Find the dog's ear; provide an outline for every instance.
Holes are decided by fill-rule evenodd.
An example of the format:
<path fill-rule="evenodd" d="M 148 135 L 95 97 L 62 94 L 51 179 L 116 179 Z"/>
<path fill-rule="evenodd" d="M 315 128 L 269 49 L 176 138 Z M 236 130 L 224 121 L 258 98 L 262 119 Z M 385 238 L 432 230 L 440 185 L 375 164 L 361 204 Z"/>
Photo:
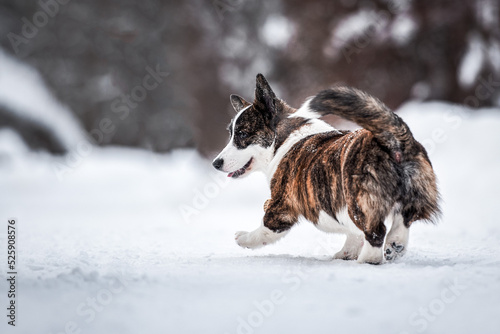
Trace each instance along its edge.
<path fill-rule="evenodd" d="M 267 113 L 272 117 L 277 113 L 277 99 L 273 91 L 267 81 L 263 75 L 259 73 L 256 78 L 255 100 L 254 105 L 258 107 L 256 108 Z"/>
<path fill-rule="evenodd" d="M 230 100 L 232 105 L 234 109 L 237 113 L 243 109 L 251 105 L 251 104 L 238 95 L 233 94 L 230 96 Z"/>

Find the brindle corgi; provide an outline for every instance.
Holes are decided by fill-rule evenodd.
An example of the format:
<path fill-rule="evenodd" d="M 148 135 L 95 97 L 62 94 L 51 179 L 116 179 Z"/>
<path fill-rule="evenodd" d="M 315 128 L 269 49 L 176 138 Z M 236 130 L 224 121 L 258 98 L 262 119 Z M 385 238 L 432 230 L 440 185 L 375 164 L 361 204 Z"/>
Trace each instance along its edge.
<path fill-rule="evenodd" d="M 243 177 L 254 171 L 263 171 L 270 182 L 271 199 L 266 202 L 262 226 L 251 232 L 236 232 L 236 241 L 240 246 L 253 249 L 272 243 L 283 237 L 302 215 L 322 231 L 347 234 L 347 238 L 343 248 L 334 255 L 336 259 L 355 260 L 361 263 L 380 264 L 384 258 L 389 261 L 401 256 L 407 251 L 410 224 L 418 220 L 434 221 L 440 212 L 438 203 L 439 197 L 434 171 L 425 149 L 413 136 L 407 124 L 379 100 L 357 89 L 346 87 L 336 87 L 322 91 L 308 100 L 297 110 L 289 106 L 281 99 L 277 98 L 263 75 L 257 74 L 255 98 L 251 104 L 238 95 L 231 95 L 230 100 L 237 114 L 228 126 L 230 141 L 213 162 L 213 166 L 233 178 Z M 353 132 L 337 130 L 318 118 L 328 114 L 335 114 L 358 124 L 364 128 Z M 386 238 L 386 225 L 390 230 Z"/>

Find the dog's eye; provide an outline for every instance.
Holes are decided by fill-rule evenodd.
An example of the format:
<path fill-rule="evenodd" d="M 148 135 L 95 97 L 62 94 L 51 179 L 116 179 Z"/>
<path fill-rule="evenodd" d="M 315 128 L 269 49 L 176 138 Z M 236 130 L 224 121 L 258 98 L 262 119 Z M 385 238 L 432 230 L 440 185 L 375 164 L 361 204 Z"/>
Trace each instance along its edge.
<path fill-rule="evenodd" d="M 239 131 L 238 133 L 238 137 L 242 139 L 246 138 L 247 136 L 248 138 L 248 133 L 244 131 Z"/>

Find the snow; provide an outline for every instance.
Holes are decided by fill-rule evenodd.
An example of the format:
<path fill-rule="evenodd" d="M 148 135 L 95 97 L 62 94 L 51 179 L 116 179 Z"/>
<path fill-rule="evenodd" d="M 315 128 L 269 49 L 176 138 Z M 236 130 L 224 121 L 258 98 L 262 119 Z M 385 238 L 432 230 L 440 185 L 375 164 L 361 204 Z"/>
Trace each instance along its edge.
<path fill-rule="evenodd" d="M 362 35 L 372 26 L 376 25 L 376 17 L 373 11 L 363 10 L 351 15 L 344 19 L 339 23 L 335 29 L 334 40 L 342 41 L 347 44 L 351 40 L 357 37 Z"/>
<path fill-rule="evenodd" d="M 458 71 L 458 77 L 461 87 L 465 88 L 469 88 L 473 85 L 481 70 L 483 66 L 484 62 L 484 55 L 483 50 L 484 48 L 482 40 L 479 34 L 471 34 L 468 38 L 468 46 L 467 50 L 465 54 L 462 58 Z"/>
<path fill-rule="evenodd" d="M 476 7 L 475 9 L 478 22 L 480 23 L 482 27 L 488 30 L 493 30 L 498 29 L 499 21 L 498 16 L 499 4 L 494 0 L 482 0 L 475 3 Z"/>
<path fill-rule="evenodd" d="M 361 10 L 348 16 L 340 21 L 334 28 L 331 33 L 330 41 L 326 46 L 324 51 L 327 56 L 338 57 L 341 53 L 342 48 L 343 48 L 351 43 L 357 48 L 362 49 L 375 40 L 384 38 L 383 31 L 389 23 L 388 17 L 390 12 L 382 11 L 377 12 L 372 10 Z"/>
<path fill-rule="evenodd" d="M 83 141 L 85 141 L 83 129 L 68 108 L 60 103 L 46 87 L 41 76 L 36 69 L 10 56 L 0 48 L 0 106 L 6 106 L 9 112 L 14 112 L 22 117 L 30 119 L 45 126 L 53 131 L 56 136 L 60 139 L 62 144 L 69 148 L 73 147 Z"/>
<path fill-rule="evenodd" d="M 391 35 L 394 41 L 399 45 L 404 45 L 410 42 L 413 37 L 418 29 L 418 25 L 414 18 L 407 14 L 399 14 L 395 19 L 391 26 Z"/>
<path fill-rule="evenodd" d="M 282 16 L 278 15 L 270 15 L 266 20 L 261 29 L 261 36 L 265 43 L 270 46 L 277 48 L 284 48 L 288 43 L 294 32 L 294 27 L 292 23 L 286 18 Z"/>
<path fill-rule="evenodd" d="M 0 132 L 3 147 L 16 144 L 17 150 L 4 149 L 0 155 L 0 244 L 5 246 L 7 218 L 18 218 L 18 316 L 16 333 L 301 333 L 305 332 L 324 333 L 497 333 L 500 326 L 500 225 L 496 216 L 500 195 L 500 154 L 500 111 L 491 109 L 472 112 L 449 104 L 412 102 L 403 106 L 400 114 L 409 124 L 416 137 L 427 147 L 440 182 L 444 215 L 438 226 L 416 223 L 411 230 L 409 252 L 398 262 L 375 266 L 330 259 L 342 246 L 343 237 L 320 232 L 304 221 L 278 243 L 255 251 L 240 249 L 234 241 L 234 231 L 257 229 L 263 214 L 262 205 L 269 195 L 264 176 L 256 174 L 240 180 L 232 180 L 213 170 L 209 161 L 188 150 L 161 155 L 139 150 L 119 148 L 95 148 L 60 181 L 53 169 L 55 163 L 64 163 L 65 159 L 27 151 L 11 132 Z M 0 302 L 5 313 L 7 281 L 2 278 L 0 285 Z M 5 315 L 0 326 L 2 333 L 14 333 L 6 324 Z M 5 259 L 0 271 L 5 278 Z"/>

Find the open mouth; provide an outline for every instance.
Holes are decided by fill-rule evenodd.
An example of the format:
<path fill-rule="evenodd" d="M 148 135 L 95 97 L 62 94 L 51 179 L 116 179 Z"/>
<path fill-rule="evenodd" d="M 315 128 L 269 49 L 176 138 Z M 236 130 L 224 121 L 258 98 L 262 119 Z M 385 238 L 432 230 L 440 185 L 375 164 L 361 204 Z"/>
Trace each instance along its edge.
<path fill-rule="evenodd" d="M 253 161 L 253 156 L 244 166 L 236 171 L 232 172 L 227 175 L 228 177 L 237 178 L 244 174 L 249 168 L 251 164 Z"/>

